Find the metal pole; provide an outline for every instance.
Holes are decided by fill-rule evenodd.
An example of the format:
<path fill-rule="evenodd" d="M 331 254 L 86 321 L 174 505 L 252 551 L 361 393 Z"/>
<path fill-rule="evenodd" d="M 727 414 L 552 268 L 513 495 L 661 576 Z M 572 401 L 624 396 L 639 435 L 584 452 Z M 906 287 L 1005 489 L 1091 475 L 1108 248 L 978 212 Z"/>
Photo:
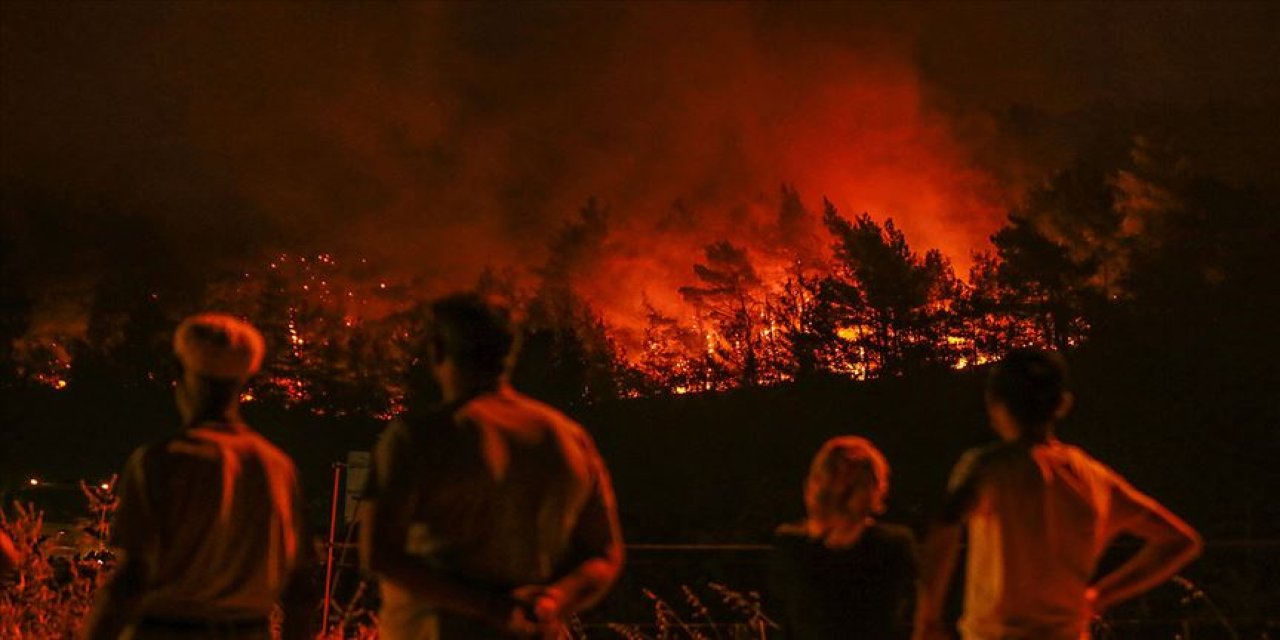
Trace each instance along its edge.
<path fill-rule="evenodd" d="M 322 624 L 322 634 L 327 637 L 332 595 L 332 588 L 334 551 L 336 532 L 336 524 L 341 472 L 345 465 L 341 463 L 333 463 L 333 484 L 329 530 L 327 544 L 325 584 L 325 591 L 323 603 Z"/>

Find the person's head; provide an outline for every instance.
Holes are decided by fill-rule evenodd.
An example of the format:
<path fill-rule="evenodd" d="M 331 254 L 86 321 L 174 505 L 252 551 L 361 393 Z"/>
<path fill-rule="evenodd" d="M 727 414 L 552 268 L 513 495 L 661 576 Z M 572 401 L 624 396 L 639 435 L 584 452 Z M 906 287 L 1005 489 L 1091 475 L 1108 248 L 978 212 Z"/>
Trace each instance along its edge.
<path fill-rule="evenodd" d="M 884 455 L 867 439 L 854 436 L 842 436 L 826 441 L 812 461 L 805 489 L 806 510 L 811 529 L 819 533 L 825 533 L 843 524 L 857 524 L 874 515 L 883 513 L 889 486 L 890 467 Z"/>
<path fill-rule="evenodd" d="M 430 303 L 426 339 L 427 353 L 431 370 L 447 396 L 495 384 L 506 376 L 510 368 L 515 342 L 509 311 L 500 305 L 488 301 L 476 294 L 462 293 L 440 298 Z"/>
<path fill-rule="evenodd" d="M 175 397 L 184 423 L 190 425 L 200 421 L 235 418 L 241 391 L 248 378 L 260 369 L 265 351 L 264 340 L 259 331 L 248 323 L 231 316 L 222 314 L 205 313 L 189 317 L 180 324 L 174 335 L 174 351 L 182 367 L 183 373 L 175 387 Z"/>
<path fill-rule="evenodd" d="M 1050 436 L 1055 424 L 1067 415 L 1072 406 L 1073 396 L 1068 387 L 1068 369 L 1060 354 L 1036 349 L 1014 349 L 991 368 L 986 387 L 986 405 L 992 429 L 1005 441 L 1026 440 L 1038 441 Z"/>

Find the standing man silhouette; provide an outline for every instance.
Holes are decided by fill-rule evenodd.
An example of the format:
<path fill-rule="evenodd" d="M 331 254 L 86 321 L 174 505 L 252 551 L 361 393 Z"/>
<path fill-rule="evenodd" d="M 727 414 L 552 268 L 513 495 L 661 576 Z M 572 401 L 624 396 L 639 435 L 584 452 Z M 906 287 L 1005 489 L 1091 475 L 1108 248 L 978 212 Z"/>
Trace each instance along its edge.
<path fill-rule="evenodd" d="M 915 633 L 917 640 L 951 637 L 941 618 L 963 524 L 968 527 L 968 560 L 961 634 L 966 640 L 1077 640 L 1088 637 L 1091 617 L 1170 578 L 1201 551 L 1201 539 L 1189 525 L 1079 448 L 1056 439 L 1056 424 L 1069 413 L 1074 399 L 1067 386 L 1067 367 L 1058 354 L 1028 349 L 1012 351 L 992 369 L 985 392 L 989 422 L 1001 441 L 966 453 L 954 469 L 942 517 L 924 541 Z M 1098 562 L 1110 541 L 1123 532 L 1145 540 L 1140 550 L 1124 564 L 1091 583 Z"/>
<path fill-rule="evenodd" d="M 430 370 L 443 392 L 444 404 L 429 411 L 413 412 L 389 425 L 375 449 L 362 521 L 360 545 L 363 564 L 381 579 L 380 635 L 388 640 L 469 639 L 558 636 L 566 616 L 595 604 L 609 589 L 622 567 L 623 547 L 609 475 L 589 436 L 579 425 L 556 410 L 517 392 L 505 381 L 515 343 L 507 312 L 475 295 L 460 294 L 432 302 L 426 340 Z"/>
<path fill-rule="evenodd" d="M 173 347 L 184 371 L 173 389 L 185 430 L 173 438 L 137 449 L 127 462 L 118 484 L 120 499 L 109 541 L 119 551 L 120 563 L 101 591 L 85 630 L 87 639 L 104 640 L 125 636 L 137 640 L 179 638 L 270 639 L 268 619 L 277 602 L 284 607 L 283 639 L 310 638 L 314 599 L 310 587 L 310 548 L 304 535 L 296 473 L 291 459 L 242 422 L 238 400 L 246 380 L 259 369 L 265 351 L 262 336 L 254 327 L 229 315 L 203 314 L 186 319 L 176 330 Z"/>

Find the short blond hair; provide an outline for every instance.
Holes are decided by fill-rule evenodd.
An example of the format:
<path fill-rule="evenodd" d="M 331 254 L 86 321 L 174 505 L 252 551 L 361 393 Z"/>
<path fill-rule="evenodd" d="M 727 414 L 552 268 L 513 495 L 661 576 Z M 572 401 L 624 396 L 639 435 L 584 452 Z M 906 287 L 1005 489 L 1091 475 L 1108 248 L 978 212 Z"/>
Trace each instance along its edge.
<path fill-rule="evenodd" d="M 856 517 L 884 513 L 889 485 L 890 467 L 886 458 L 868 439 L 855 436 L 840 436 L 829 440 L 821 447 L 811 463 L 805 491 L 806 508 L 811 519 L 824 520 L 836 515 Z M 869 492 L 869 513 L 853 513 L 849 506 L 851 499 L 864 491 Z"/>

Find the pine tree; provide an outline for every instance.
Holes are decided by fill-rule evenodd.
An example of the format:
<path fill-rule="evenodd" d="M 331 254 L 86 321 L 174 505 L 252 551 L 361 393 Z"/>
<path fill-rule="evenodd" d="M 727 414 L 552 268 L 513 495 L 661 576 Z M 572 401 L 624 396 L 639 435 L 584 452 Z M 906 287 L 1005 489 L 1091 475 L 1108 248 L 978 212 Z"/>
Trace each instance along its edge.
<path fill-rule="evenodd" d="M 713 370 L 723 368 L 731 371 L 739 385 L 754 386 L 760 382 L 760 336 L 765 310 L 762 298 L 762 282 L 745 250 L 724 240 L 705 246 L 705 264 L 694 264 L 693 271 L 700 284 L 680 287 L 679 291 L 684 300 L 695 307 L 702 330 L 708 341 L 708 367 Z"/>
<path fill-rule="evenodd" d="M 1092 262 L 1080 262 L 1073 258 L 1069 249 L 1038 230 L 1030 220 L 1018 214 L 1012 214 L 1007 225 L 991 237 L 999 259 L 994 273 L 999 292 L 997 302 L 1004 312 L 1031 323 L 1037 329 L 1038 341 L 1062 350 L 1078 341 L 1088 329 L 1087 310 L 1099 293 L 1091 283 L 1096 268 Z"/>
<path fill-rule="evenodd" d="M 954 305 L 959 289 L 949 263 L 938 251 L 930 251 L 923 259 L 912 252 L 904 236 L 890 218 L 881 227 L 866 212 L 851 221 L 842 217 L 829 201 L 825 201 L 824 224 L 833 237 L 836 267 L 823 289 L 827 304 L 844 312 L 847 324 L 839 330 L 858 350 L 867 372 L 879 375 L 897 375 L 929 366 L 947 363 L 946 329 L 953 324 Z"/>

